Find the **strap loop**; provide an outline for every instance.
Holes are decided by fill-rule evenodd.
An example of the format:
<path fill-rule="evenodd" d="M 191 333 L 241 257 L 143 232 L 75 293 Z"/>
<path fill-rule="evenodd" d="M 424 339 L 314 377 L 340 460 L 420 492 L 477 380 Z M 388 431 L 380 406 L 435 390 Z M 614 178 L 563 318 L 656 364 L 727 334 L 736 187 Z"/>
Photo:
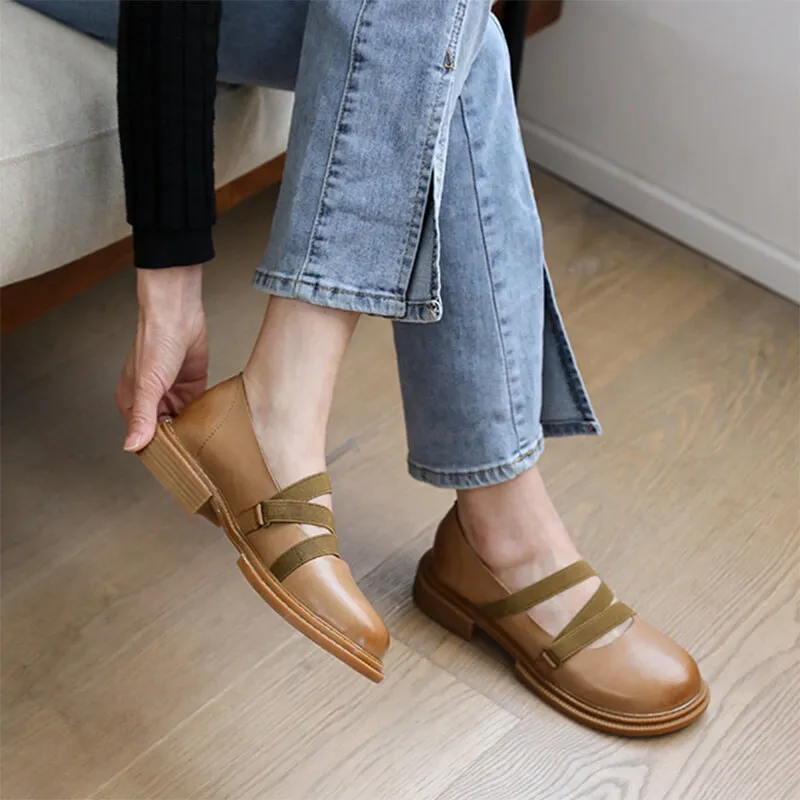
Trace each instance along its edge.
<path fill-rule="evenodd" d="M 321 504 L 307 502 L 314 498 L 331 493 L 331 484 L 327 472 L 321 472 L 298 481 L 275 494 L 270 500 L 262 501 L 238 514 L 237 521 L 242 532 L 247 535 L 258 529 L 274 523 L 293 523 L 314 525 L 335 532 L 334 518 L 330 510 Z"/>
<path fill-rule="evenodd" d="M 277 499 L 262 501 L 261 506 L 262 526 L 266 526 L 276 523 L 288 523 L 307 524 L 325 528 L 331 532 L 335 533 L 335 525 L 332 512 L 326 507 L 318 504 L 295 500 Z"/>

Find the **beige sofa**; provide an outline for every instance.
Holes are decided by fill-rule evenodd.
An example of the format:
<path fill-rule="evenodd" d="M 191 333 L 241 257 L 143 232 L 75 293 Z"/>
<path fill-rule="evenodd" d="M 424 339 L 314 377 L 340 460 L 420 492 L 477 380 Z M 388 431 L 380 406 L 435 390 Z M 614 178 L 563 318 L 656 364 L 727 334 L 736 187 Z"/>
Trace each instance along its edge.
<path fill-rule="evenodd" d="M 0 0 L 0 232 L 0 284 L 3 288 L 3 330 L 8 330 L 37 311 L 20 307 L 38 299 L 41 306 L 48 286 L 52 289 L 56 276 L 32 284 L 29 280 L 73 262 L 76 266 L 68 270 L 69 284 L 81 283 L 79 271 L 101 273 L 130 258 L 129 229 L 125 221 L 123 184 L 117 136 L 115 52 L 110 48 L 9 0 Z M 216 130 L 216 181 L 222 192 L 217 201 L 222 210 L 280 178 L 283 151 L 287 141 L 292 104 L 292 93 L 263 89 L 219 87 Z M 96 253 L 91 263 L 80 261 Z"/>

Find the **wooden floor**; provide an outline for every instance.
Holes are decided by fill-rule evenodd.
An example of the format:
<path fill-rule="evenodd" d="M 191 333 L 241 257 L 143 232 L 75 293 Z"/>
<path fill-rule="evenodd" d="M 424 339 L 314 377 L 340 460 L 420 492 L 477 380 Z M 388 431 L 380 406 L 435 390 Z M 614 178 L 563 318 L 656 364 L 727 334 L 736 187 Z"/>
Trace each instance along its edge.
<path fill-rule="evenodd" d="M 800 796 L 799 504 L 800 398 L 797 308 L 543 174 L 536 176 L 549 258 L 569 331 L 605 429 L 605 437 L 552 441 L 541 463 L 553 495 L 586 555 L 622 597 L 693 651 L 712 687 L 712 707 L 701 724 L 670 739 L 630 742 L 586 731 L 547 708 L 515 681 L 503 656 L 486 644 L 463 644 L 425 619 L 409 601 L 413 570 L 451 496 L 411 481 L 404 472 L 404 438 L 390 327 L 384 321 L 363 320 L 341 376 L 330 433 L 330 451 L 343 553 L 394 635 L 384 684 L 374 686 L 328 657 L 278 619 L 240 577 L 231 547 L 215 528 L 185 515 L 121 447 L 122 431 L 111 393 L 136 320 L 131 273 L 120 275 L 3 340 L 2 407 L 2 798 L 278 799 L 283 800 L 560 800 L 564 799 L 787 800 Z M 229 214 L 218 227 L 219 258 L 207 275 L 214 380 L 240 370 L 259 323 L 265 297 L 249 288 L 249 276 L 265 242 L 272 196 L 262 196 Z"/>

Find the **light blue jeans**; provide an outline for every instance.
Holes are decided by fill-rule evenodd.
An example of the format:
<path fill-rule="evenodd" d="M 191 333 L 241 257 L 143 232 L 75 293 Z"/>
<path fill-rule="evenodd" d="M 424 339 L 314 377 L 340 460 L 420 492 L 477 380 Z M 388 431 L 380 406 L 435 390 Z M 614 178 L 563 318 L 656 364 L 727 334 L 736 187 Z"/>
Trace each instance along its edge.
<path fill-rule="evenodd" d="M 542 451 L 544 437 L 600 432 L 557 309 L 544 257 L 541 228 L 517 121 L 504 37 L 485 0 L 224 0 L 219 58 L 221 82 L 294 89 L 296 97 L 284 177 L 267 251 L 255 275 L 254 285 L 272 294 L 393 319 L 407 430 L 410 473 L 416 478 L 441 487 L 470 488 L 505 481 L 533 466 Z M 113 45 L 116 35 L 116 3 L 105 0 L 23 0 L 26 4 Z"/>

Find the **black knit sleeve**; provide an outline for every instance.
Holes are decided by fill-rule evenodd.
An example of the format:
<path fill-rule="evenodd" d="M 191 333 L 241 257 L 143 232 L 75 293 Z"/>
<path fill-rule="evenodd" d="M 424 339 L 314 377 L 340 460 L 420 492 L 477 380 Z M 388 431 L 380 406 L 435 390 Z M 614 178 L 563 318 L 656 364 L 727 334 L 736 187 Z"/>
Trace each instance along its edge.
<path fill-rule="evenodd" d="M 213 162 L 213 131 L 221 0 L 121 0 L 118 45 L 118 95 L 119 125 L 128 221 L 132 225 L 136 267 L 153 268 L 203 263 L 214 257 L 211 229 L 216 217 Z"/>

